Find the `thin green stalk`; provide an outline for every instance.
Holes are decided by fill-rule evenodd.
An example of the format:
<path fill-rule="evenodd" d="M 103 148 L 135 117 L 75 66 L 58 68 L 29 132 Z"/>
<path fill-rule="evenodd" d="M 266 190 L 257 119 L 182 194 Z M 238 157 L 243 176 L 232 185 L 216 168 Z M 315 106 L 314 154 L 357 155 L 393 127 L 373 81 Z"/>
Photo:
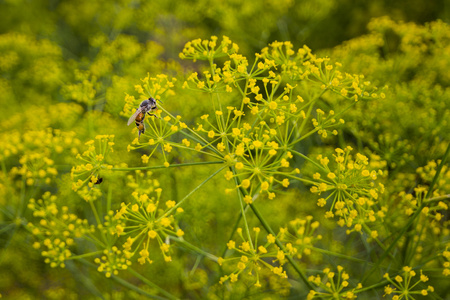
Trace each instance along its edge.
<path fill-rule="evenodd" d="M 170 239 L 175 241 L 183 245 L 187 248 L 203 256 L 207 257 L 211 260 L 216 262 L 218 261 L 218 257 L 203 250 L 193 245 L 185 240 L 184 239 L 173 236 L 169 236 Z"/>
<path fill-rule="evenodd" d="M 83 254 L 79 255 L 74 255 L 67 258 L 67 260 L 73 260 L 80 259 L 93 256 L 100 255 L 103 253 L 103 250 L 99 250 L 101 251 L 97 251 Z"/>
<path fill-rule="evenodd" d="M 362 263 L 367 263 L 367 261 L 362 259 L 357 258 L 338 253 L 323 249 L 314 247 L 311 247 L 310 249 L 317 252 L 331 256 L 336 257 L 342 258 L 347 260 Z"/>
<path fill-rule="evenodd" d="M 370 286 L 364 287 L 355 291 L 355 293 L 359 293 L 374 289 L 384 286 L 389 283 L 387 280 L 385 280 Z"/>
<path fill-rule="evenodd" d="M 150 281 L 139 273 L 140 272 L 137 272 L 131 268 L 126 269 L 132 274 L 138 278 L 142 281 L 149 286 L 158 290 L 158 291 L 169 299 L 179 299 L 168 292 L 158 286 Z M 147 293 L 147 295 L 153 298 L 158 299 L 165 299 L 163 298 L 158 296 L 152 295 Z M 119 279 L 123 281 L 123 280 L 116 276 L 113 276 L 116 278 L 112 278 L 116 280 Z M 126 283 L 129 283 L 127 282 L 125 280 L 125 284 Z M 142 289 L 137 288 L 140 290 Z"/>
<path fill-rule="evenodd" d="M 242 213 L 243 212 L 239 211 L 238 217 L 234 225 L 230 235 L 229 240 L 231 240 L 234 234 L 238 227 L 242 217 Z M 229 248 L 225 245 L 221 256 L 224 257 L 225 257 L 226 253 L 228 249 Z M 248 204 L 244 210 L 245 213 L 249 207 L 248 208 Z"/>
<path fill-rule="evenodd" d="M 253 249 L 253 243 L 251 237 L 249 228 L 245 213 L 245 211 L 243 203 L 244 202 L 242 198 L 243 193 L 239 190 L 236 192 L 238 193 L 239 201 L 240 205 L 241 215 L 244 221 L 245 228 L 247 233 L 248 239 L 252 249 Z M 234 167 L 230 167 L 230 169 L 233 173 L 236 186 L 240 186 L 240 183 L 235 170 Z"/>
<path fill-rule="evenodd" d="M 294 154 L 295 154 L 310 162 L 320 169 L 324 171 L 326 171 L 324 167 L 318 163 L 307 156 L 299 152 L 292 149 L 290 151 Z"/>
<path fill-rule="evenodd" d="M 101 221 L 96 208 L 93 202 L 94 201 L 88 201 L 94 214 L 96 221 L 98 225 L 102 224 L 102 221 Z M 108 241 L 104 232 L 104 231 L 101 230 L 100 232 L 104 242 L 107 243 Z"/>
<path fill-rule="evenodd" d="M 188 194 L 173 207 L 161 216 L 159 217 L 157 221 L 170 214 L 176 209 L 187 199 L 205 184 L 223 170 L 227 166 L 223 166 L 211 175 L 201 183 Z"/>
<path fill-rule="evenodd" d="M 445 195 L 439 196 L 425 200 L 423 201 L 427 204 L 448 199 L 450 199 L 450 194 Z"/>
<path fill-rule="evenodd" d="M 298 129 L 298 134 L 302 134 L 302 132 L 304 128 L 306 125 L 308 119 L 311 114 L 313 107 L 315 103 L 326 91 L 327 90 L 323 90 L 316 98 L 310 101 L 307 105 L 309 105 L 308 111 L 307 112 L 305 118 L 304 118 L 299 130 Z"/>
<path fill-rule="evenodd" d="M 218 164 L 222 164 L 225 162 L 221 161 L 214 161 L 210 162 L 196 162 L 190 163 L 172 164 L 168 166 L 167 167 L 163 165 L 155 166 L 140 167 L 122 168 L 113 168 L 109 170 L 113 171 L 128 171 L 143 170 L 162 169 L 166 168 L 183 167 L 188 166 L 203 165 Z M 103 169 L 106 169 L 106 167 L 102 166 Z"/>
<path fill-rule="evenodd" d="M 305 139 L 311 135 L 315 133 L 320 129 L 318 128 L 316 128 L 312 130 L 302 136 L 296 140 L 289 144 L 289 147 L 293 147 L 296 144 Z"/>
<path fill-rule="evenodd" d="M 165 300 L 166 298 L 154 295 L 123 279 L 113 274 L 109 277 L 114 280 L 120 284 L 140 294 L 154 299 Z M 146 284 L 151 287 L 157 290 L 164 295 L 169 299 L 179 299 L 166 291 L 150 281 L 135 271 L 130 268 L 126 269 L 135 276 L 142 280 Z M 98 266 L 88 261 L 83 258 L 77 260 L 88 266 L 96 269 Z"/>

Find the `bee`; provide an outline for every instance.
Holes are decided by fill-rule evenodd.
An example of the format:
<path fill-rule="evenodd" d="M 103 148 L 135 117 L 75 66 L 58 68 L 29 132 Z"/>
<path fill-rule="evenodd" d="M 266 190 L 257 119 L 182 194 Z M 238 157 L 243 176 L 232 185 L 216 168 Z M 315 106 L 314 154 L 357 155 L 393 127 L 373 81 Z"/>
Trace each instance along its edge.
<path fill-rule="evenodd" d="M 99 177 L 95 183 L 93 184 L 101 184 L 103 182 L 103 178 Z"/>
<path fill-rule="evenodd" d="M 127 124 L 129 126 L 134 120 L 139 132 L 139 136 L 145 132 L 145 128 L 144 121 L 146 114 L 150 115 L 151 116 L 158 117 L 154 114 L 149 113 L 157 109 L 156 101 L 154 98 L 150 97 L 150 98 L 141 102 L 139 107 L 137 108 L 135 113 L 130 117 Z"/>

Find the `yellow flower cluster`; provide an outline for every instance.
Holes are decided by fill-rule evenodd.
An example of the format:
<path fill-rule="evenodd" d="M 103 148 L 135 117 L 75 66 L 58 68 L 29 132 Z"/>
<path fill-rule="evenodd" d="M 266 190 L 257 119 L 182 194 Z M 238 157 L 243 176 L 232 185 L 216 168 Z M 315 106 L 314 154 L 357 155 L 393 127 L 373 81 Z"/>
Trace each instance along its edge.
<path fill-rule="evenodd" d="M 28 222 L 27 229 L 35 236 L 38 241 L 33 244 L 33 248 L 42 249 L 41 253 L 45 260 L 52 268 L 57 267 L 65 268 L 65 261 L 72 256 L 72 252 L 69 248 L 75 245 L 75 239 L 80 238 L 90 233 L 93 229 L 86 220 L 81 219 L 75 214 L 70 212 L 68 207 L 60 204 L 62 200 L 53 195 L 49 192 L 45 192 L 40 200 L 31 199 L 29 201 L 28 208 L 33 212 L 33 216 L 39 220 L 37 223 Z"/>
<path fill-rule="evenodd" d="M 243 242 L 238 246 L 234 240 L 230 240 L 227 244 L 228 249 L 236 251 L 235 257 L 219 258 L 218 263 L 221 265 L 225 264 L 230 266 L 233 271 L 229 274 L 221 277 L 220 282 L 222 284 L 227 281 L 234 282 L 238 281 L 239 276 L 256 276 L 252 283 L 257 287 L 261 287 L 260 278 L 260 273 L 262 268 L 268 268 L 272 272 L 282 278 L 287 278 L 286 272 L 282 266 L 285 261 L 284 259 L 285 255 L 275 244 L 275 237 L 269 234 L 267 237 L 267 242 L 263 245 L 258 245 L 258 237 L 261 230 L 258 226 L 253 229 L 255 235 L 254 242 L 250 240 L 245 239 L 242 233 L 242 228 L 238 228 L 237 232 Z M 280 264 L 280 267 L 275 267 L 267 262 L 266 261 L 267 258 L 274 258 L 278 260 Z"/>
<path fill-rule="evenodd" d="M 311 290 L 307 297 L 308 300 L 316 298 L 321 299 L 328 298 L 333 299 L 356 299 L 358 290 L 362 289 L 361 283 L 357 283 L 356 287 L 350 288 L 350 277 L 348 273 L 344 271 L 344 268 L 338 264 L 337 269 L 337 274 L 329 268 L 325 268 L 323 271 L 323 276 L 318 275 L 309 277 L 308 280 L 321 289 L 319 291 Z"/>
<path fill-rule="evenodd" d="M 95 258 L 94 262 L 100 266 L 96 269 L 100 272 L 104 273 L 107 278 L 111 277 L 113 275 L 118 275 L 120 270 L 125 270 L 133 263 L 129 260 L 131 255 L 129 252 L 120 250 L 115 245 L 109 249 L 105 249 L 102 254 L 104 254 L 99 258 Z"/>
<path fill-rule="evenodd" d="M 384 92 L 379 95 L 375 92 L 377 88 L 371 87 L 370 81 L 364 81 L 364 75 L 351 75 L 340 71 L 342 64 L 336 62 L 334 65 L 329 63 L 330 58 L 317 58 L 306 45 L 295 53 L 292 43 L 288 42 L 274 42 L 261 51 L 260 57 L 267 60 L 273 61 L 276 65 L 280 65 L 282 70 L 281 73 L 286 76 L 295 81 L 302 80 L 308 81 L 312 85 L 317 84 L 323 91 L 329 90 L 347 99 L 352 99 L 356 101 L 363 99 L 375 99 L 379 97 L 385 98 Z"/>
<path fill-rule="evenodd" d="M 328 89 L 334 92 L 334 96 L 328 98 L 335 102 L 336 98 L 377 98 L 372 94 L 366 94 L 370 83 L 362 81 L 362 77 L 357 75 L 344 75 L 339 72 L 340 64 L 330 65 L 327 58 L 317 59 L 306 46 L 294 52 L 291 43 L 275 42 L 256 56 L 255 62 L 251 66 L 245 57 L 236 53 L 238 47 L 233 47 L 231 42 L 226 36 L 218 47 L 217 37 L 212 37 L 210 41 L 195 40 L 188 43 L 179 57 L 190 59 L 209 59 L 211 70 L 202 72 L 202 79 L 197 72 L 192 73 L 182 87 L 210 94 L 214 110 L 200 117 L 200 121 L 194 129 L 190 127 L 164 110 L 167 115 L 163 119 L 149 118 L 146 122 L 152 128 L 143 135 L 148 141 L 142 143 L 136 138 L 128 150 L 152 146 L 151 152 L 142 156 L 142 162 L 147 163 L 159 147 L 163 155 L 165 167 L 170 165 L 167 156 L 174 147 L 209 155 L 224 162 L 229 168 L 225 175 L 226 180 L 234 179 L 236 189 L 240 190 L 246 203 L 251 203 L 254 196 L 264 194 L 270 199 L 276 198 L 276 191 L 287 188 L 290 184 L 289 178 L 299 179 L 295 175 L 300 173 L 299 168 L 292 168 L 290 161 L 294 158 L 290 150 L 294 145 L 316 132 L 325 138 L 329 133 L 337 135 L 336 126 L 345 123 L 341 117 L 345 110 L 340 112 L 329 111 L 328 115 L 321 109 L 316 110 L 317 116 L 313 118 L 313 108 Z M 158 97 L 158 90 L 139 85 L 135 87 L 141 95 Z M 130 113 L 137 104 L 134 97 L 127 96 L 124 110 Z M 179 131 L 187 137 L 180 142 L 170 141 L 169 138 Z M 228 56 L 222 67 L 214 63 L 214 58 Z M 368 189 L 369 197 L 377 197 L 375 189 Z M 230 101 L 237 104 L 223 106 Z M 148 77 L 143 81 L 152 83 Z M 222 92 L 227 92 L 222 100 Z"/>
<path fill-rule="evenodd" d="M 444 165 L 442 169 L 439 177 L 435 184 L 433 191 L 433 194 L 435 197 L 443 195 L 450 191 L 450 169 L 448 165 Z M 438 166 L 441 162 L 441 160 L 436 161 L 431 161 L 427 163 L 424 167 L 417 168 L 416 173 L 421 177 L 423 181 L 427 183 L 432 183 L 433 179 L 436 174 L 436 170 Z"/>
<path fill-rule="evenodd" d="M 317 172 L 312 175 L 310 182 L 314 184 L 311 188 L 311 192 L 320 195 L 326 193 L 327 197 L 318 199 L 317 205 L 322 207 L 329 204 L 329 210 L 325 216 L 329 218 L 336 216 L 340 217 L 338 223 L 341 226 L 353 227 L 348 233 L 354 231 L 361 232 L 363 224 L 374 222 L 385 217 L 387 209 L 386 207 L 380 207 L 378 199 L 380 194 L 384 192 L 384 187 L 381 183 L 375 184 L 378 175 L 382 175 L 382 171 L 369 170 L 369 162 L 367 157 L 358 153 L 354 157 L 350 154 L 353 149 L 349 146 L 344 150 L 339 148 L 335 149 L 332 160 L 321 155 L 317 156 L 317 161 L 311 162 L 322 172 Z"/>
<path fill-rule="evenodd" d="M 58 171 L 55 165 L 55 161 L 63 151 L 69 151 L 73 154 L 77 152 L 77 147 L 81 142 L 74 137 L 75 132 L 63 132 L 59 130 L 46 129 L 48 130 L 28 131 L 21 135 L 15 131 L 2 134 L 2 140 L 0 143 L 0 160 L 8 160 L 12 162 L 14 157 L 18 157 L 18 164 L 12 167 L 9 173 L 10 177 L 21 176 L 28 186 L 38 185 L 49 185 L 58 176 Z M 67 163 L 69 161 L 62 161 Z"/>
<path fill-rule="evenodd" d="M 139 255 L 138 262 L 141 264 L 152 263 L 150 252 L 150 246 L 155 239 L 166 262 L 170 262 L 172 260 L 170 252 L 171 252 L 170 240 L 169 236 L 180 237 L 185 234 L 178 226 L 174 216 L 183 212 L 182 208 L 177 206 L 175 201 L 169 200 L 162 202 L 161 198 L 162 188 L 156 188 L 150 195 L 134 192 L 130 203 L 122 203 L 120 208 L 112 218 L 115 225 L 114 233 L 118 236 L 128 236 L 126 241 L 123 245 L 123 252 L 128 254 L 128 258 L 133 257 L 138 251 Z"/>
<path fill-rule="evenodd" d="M 100 85 L 97 81 L 97 77 L 93 75 L 88 71 L 75 70 L 75 77 L 78 82 L 70 85 L 65 85 L 62 90 L 62 94 L 67 98 L 78 102 L 88 104 L 86 105 L 92 106 L 95 102 L 95 98 Z"/>
<path fill-rule="evenodd" d="M 200 60 L 208 60 L 212 61 L 213 59 L 229 55 L 238 51 L 238 46 L 232 42 L 227 36 L 223 36 L 219 45 L 217 42 L 218 38 L 216 36 L 212 36 L 210 40 L 206 40 L 196 39 L 186 43 L 182 51 L 179 56 L 183 59 L 192 59 L 193 61 Z"/>
<path fill-rule="evenodd" d="M 422 270 L 420 270 L 420 276 L 417 281 L 413 282 L 413 278 L 417 275 L 416 271 L 412 267 L 406 266 L 402 268 L 403 272 L 393 278 L 387 273 L 383 277 L 393 286 L 389 285 L 385 286 L 385 295 L 393 295 L 392 299 L 399 300 L 404 299 L 408 299 L 414 295 L 419 295 L 426 296 L 430 293 L 434 292 L 434 287 L 428 285 L 426 289 L 425 288 L 417 289 L 423 286 L 421 285 L 429 280 L 428 276 L 423 274 Z"/>
<path fill-rule="evenodd" d="M 112 169 L 112 165 L 106 164 L 106 159 L 111 152 L 113 152 L 114 140 L 114 135 L 97 135 L 94 140 L 91 140 L 85 143 L 88 149 L 81 154 L 78 154 L 76 158 L 82 163 L 71 169 L 71 177 L 73 182 L 72 189 L 77 192 L 87 201 L 92 201 L 98 198 L 101 194 L 100 190 L 95 188 L 95 185 L 102 183 L 101 172 Z"/>
<path fill-rule="evenodd" d="M 443 266 L 443 270 L 442 274 L 445 276 L 450 276 L 450 244 L 448 244 L 445 249 L 442 253 L 442 255 L 444 259 Z"/>
<path fill-rule="evenodd" d="M 322 235 L 314 233 L 320 225 L 318 221 L 313 221 L 313 216 L 308 216 L 302 220 L 298 218 L 289 222 L 290 231 L 288 227 L 280 228 L 279 232 L 278 237 L 285 245 L 286 249 L 291 256 L 301 259 L 304 255 L 308 256 L 311 255 L 313 248 L 313 244 L 317 242 L 322 239 Z"/>

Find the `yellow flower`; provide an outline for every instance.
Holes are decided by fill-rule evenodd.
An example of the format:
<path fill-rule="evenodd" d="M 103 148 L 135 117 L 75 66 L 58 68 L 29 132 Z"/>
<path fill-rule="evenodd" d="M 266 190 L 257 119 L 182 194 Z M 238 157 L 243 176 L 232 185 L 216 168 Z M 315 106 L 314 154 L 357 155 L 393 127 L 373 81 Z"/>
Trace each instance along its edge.
<path fill-rule="evenodd" d="M 242 187 L 246 189 L 250 186 L 251 183 L 249 179 L 244 179 L 241 184 Z"/>
<path fill-rule="evenodd" d="M 269 104 L 269 108 L 272 110 L 276 110 L 277 108 L 277 103 L 275 101 L 271 101 Z"/>
<path fill-rule="evenodd" d="M 160 220 L 160 224 L 165 227 L 169 227 L 171 223 L 170 219 L 166 217 L 165 217 Z"/>
<path fill-rule="evenodd" d="M 226 149 L 225 144 L 224 146 L 223 142 L 221 142 L 217 144 L 217 149 L 222 152 L 223 151 Z"/>
<path fill-rule="evenodd" d="M 158 235 L 156 231 L 152 230 L 151 229 L 148 233 L 148 236 L 152 239 L 153 239 Z"/>
<path fill-rule="evenodd" d="M 182 144 L 186 146 L 187 147 L 191 146 L 190 145 L 190 141 L 185 138 L 185 139 L 182 140 Z"/>
<path fill-rule="evenodd" d="M 148 163 L 150 157 L 146 155 L 143 155 L 141 158 L 143 162 L 144 163 Z"/>
<path fill-rule="evenodd" d="M 228 249 L 232 249 L 235 248 L 235 242 L 231 240 L 227 243 L 227 245 Z"/>
<path fill-rule="evenodd" d="M 241 156 L 244 155 L 245 150 L 243 146 L 239 145 L 236 148 L 235 153 L 237 156 Z"/>
<path fill-rule="evenodd" d="M 241 133 L 240 129 L 236 128 L 234 128 L 233 127 L 232 132 L 233 137 L 236 137 L 240 135 Z"/>
<path fill-rule="evenodd" d="M 255 148 L 260 148 L 264 145 L 263 144 L 261 141 L 255 140 L 257 141 L 253 141 L 253 143 L 252 143 Z"/>
<path fill-rule="evenodd" d="M 229 180 L 233 178 L 233 173 L 231 171 L 227 171 L 224 176 L 225 176 L 226 179 Z"/>
<path fill-rule="evenodd" d="M 167 208 L 171 208 L 175 206 L 176 204 L 176 202 L 172 200 L 168 200 L 167 202 L 166 200 L 166 204 Z"/>

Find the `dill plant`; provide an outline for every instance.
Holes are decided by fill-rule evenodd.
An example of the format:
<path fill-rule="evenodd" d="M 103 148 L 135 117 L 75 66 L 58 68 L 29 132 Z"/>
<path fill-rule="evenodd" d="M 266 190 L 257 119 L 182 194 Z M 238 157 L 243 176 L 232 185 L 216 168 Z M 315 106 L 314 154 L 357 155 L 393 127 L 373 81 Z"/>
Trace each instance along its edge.
<path fill-rule="evenodd" d="M 386 193 L 387 166 L 379 157 L 356 152 L 350 145 L 313 155 L 300 146 L 309 140 L 326 142 L 336 136 L 340 127 L 345 125 L 346 113 L 353 110 L 362 101 L 375 101 L 387 97 L 362 76 L 346 73 L 344 66 L 327 58 L 317 58 L 306 45 L 295 52 L 290 42 L 274 42 L 257 54 L 252 62 L 240 54 L 238 46 L 225 36 L 221 41 L 214 36 L 209 40 L 194 40 L 187 43 L 180 55 L 182 59 L 207 62 L 205 66 L 187 76 L 184 82 L 163 74 L 145 77 L 134 87 L 139 97 L 126 95 L 122 115 L 129 116 L 144 98 L 153 97 L 158 101 L 157 117 L 146 117 L 146 132 L 130 142 L 126 151 L 141 153 L 141 165 L 136 167 L 114 163 L 110 158 L 117 146 L 112 135 L 100 135 L 85 144 L 86 150 L 77 156 L 78 164 L 72 168 L 73 189 L 87 202 L 95 222 L 80 218 L 66 206 L 58 207 L 55 196 L 47 193 L 39 200 L 32 199 L 27 206 L 39 221 L 27 223 L 27 228 L 37 239 L 33 246 L 40 250 L 50 267 L 65 267 L 67 261 L 78 260 L 137 292 L 148 296 L 175 299 L 183 295 L 157 285 L 143 271 L 143 266 L 183 264 L 182 250 L 187 252 L 215 264 L 196 269 L 201 284 L 206 284 L 205 274 L 216 273 L 211 288 L 204 296 L 216 299 L 221 294 L 231 297 L 273 289 L 280 298 L 290 293 L 288 278 L 298 281 L 303 287 L 296 292 L 308 298 L 349 299 L 367 295 L 392 295 L 397 299 L 406 294 L 433 294 L 434 286 L 421 286 L 427 279 L 425 262 L 436 264 L 441 260 L 442 275 L 448 275 L 448 229 L 441 217 L 448 206 L 444 201 L 449 198 L 437 189 L 447 190 L 445 179 L 435 179 L 442 173 L 448 179 L 448 172 L 444 164 L 448 151 L 442 160 L 430 164 L 418 171 L 424 179 L 430 181 L 430 188 L 418 187 L 414 194 L 401 194 L 402 200 L 392 203 Z M 235 203 L 234 225 L 225 231 L 230 238 L 222 246 L 222 251 L 211 252 L 191 234 L 186 211 L 197 195 L 207 193 L 210 180 L 220 183 L 214 190 L 215 199 L 227 199 L 224 204 Z M 186 194 L 170 199 L 170 190 L 153 176 L 164 170 L 193 168 L 208 168 L 203 180 Z M 313 215 L 288 220 L 271 216 L 270 210 L 277 201 L 297 202 L 295 191 L 302 186 L 307 186 L 312 194 L 298 202 L 307 201 L 317 203 Z M 193 93 L 197 99 L 210 104 L 199 107 L 200 114 L 191 121 L 167 108 L 175 93 Z M 101 177 L 110 178 L 125 172 L 131 175 L 123 177 L 130 192 L 125 201 L 115 201 L 111 185 L 105 196 L 98 181 Z M 135 286 L 120 277 L 125 273 L 140 279 L 146 288 Z M 339 234 L 339 228 L 343 228 L 345 247 L 333 244 L 333 234 Z M 405 263 L 415 267 L 423 275 L 413 285 L 401 285 L 417 273 Z M 432 247 L 426 247 L 429 230 L 441 240 Z M 404 218 L 390 213 L 391 209 L 404 210 Z M 186 283 L 185 290 L 197 289 L 193 283 Z M 82 240 L 91 243 L 91 248 L 76 242 Z M 339 265 L 327 262 L 326 257 L 339 261 Z M 365 249 L 353 240 L 360 239 Z M 416 238 L 411 234 L 417 231 L 421 234 Z M 362 265 L 365 272 L 356 272 Z M 395 252 L 402 249 L 401 257 Z"/>
<path fill-rule="evenodd" d="M 188 293 L 210 298 L 241 297 L 270 290 L 279 298 L 293 294 L 309 298 L 342 299 L 389 296 L 402 300 L 421 295 L 439 298 L 448 286 L 445 277 L 449 275 L 448 207 L 450 174 L 446 161 L 449 151 L 446 147 L 445 122 L 438 126 L 427 141 L 438 141 L 433 159 L 417 167 L 411 180 L 401 168 L 414 160 L 412 156 L 395 157 L 402 147 L 411 144 L 392 136 L 376 136 L 378 127 L 368 121 L 360 107 L 384 105 L 393 95 L 387 88 L 377 89 L 365 76 L 347 73 L 352 62 L 341 63 L 315 56 L 307 46 L 295 50 L 290 42 L 274 42 L 250 59 L 239 54 L 239 47 L 226 37 L 187 42 L 180 58 L 204 62 L 183 80 L 163 74 L 149 74 L 134 86 L 137 96 L 126 95 L 121 115 L 130 116 L 142 100 L 151 96 L 158 100 L 157 118 L 146 117 L 146 133 L 131 140 L 128 146 L 116 143 L 117 136 L 102 134 L 84 144 L 71 132 L 37 130 L 22 134 L 3 134 L 2 165 L 5 183 L 16 181 L 18 193 L 2 189 L 3 194 L 12 198 L 21 212 L 9 212 L 7 217 L 24 226 L 36 238 L 33 246 L 53 269 L 70 267 L 77 261 L 137 293 L 151 297 L 176 299 Z M 98 59 L 87 72 L 75 71 L 75 83 L 64 86 L 62 94 L 87 107 L 90 133 L 95 132 L 95 110 L 104 94 L 115 94 L 106 88 L 109 70 L 118 60 L 113 54 L 124 45 L 134 48 L 137 42 L 122 36 L 113 45 L 101 46 L 103 40 L 100 36 L 90 42 L 101 48 Z M 217 240 L 199 211 L 191 217 L 186 215 L 200 196 L 224 202 L 220 215 L 232 215 L 224 230 L 228 238 L 222 245 L 211 247 Z M 73 203 L 51 193 L 57 185 L 58 165 L 74 164 L 71 171 L 72 188 L 80 197 Z M 163 172 L 190 175 L 182 194 L 176 194 L 164 180 Z M 296 210 L 306 214 L 289 221 L 283 216 L 275 216 L 276 207 L 288 216 L 289 205 L 306 207 Z M 371 145 L 370 151 L 354 145 L 339 133 L 340 128 L 353 133 L 357 142 Z M 124 149 L 141 157 L 134 168 L 123 162 Z M 197 100 L 183 109 L 174 108 L 175 93 L 177 98 L 189 97 Z M 178 275 L 188 268 L 194 265 L 180 288 L 174 288 Z M 401 187 L 410 185 L 417 177 L 422 183 L 411 191 Z M 60 105 L 65 116 L 77 105 Z M 14 217 L 23 215 L 26 199 L 30 220 Z M 136 46 L 134 54 L 124 58 L 131 60 L 144 50 Z M 69 153 L 77 160 L 73 163 L 59 153 Z M 195 231 L 202 231 L 208 239 L 196 239 Z M 154 277 L 159 272 L 168 276 L 167 282 Z M 382 19 L 386 27 L 397 29 L 395 24 Z M 18 167 L 11 167 L 4 162 L 18 160 Z M 408 184 L 395 186 L 390 183 L 391 178 L 397 183 L 403 180 Z M 442 30 L 443 24 L 434 24 L 436 34 Z M 408 33 L 408 28 L 399 25 L 398 32 Z M 400 85 L 393 88 L 398 95 L 404 90 Z M 371 35 L 371 46 L 381 42 Z M 130 283 L 138 278 L 143 284 L 137 285 Z M 118 113 L 117 105 L 107 109 Z M 424 148 L 416 147 L 415 157 Z M 203 177 L 199 184 L 192 184 L 199 177 Z M 365 130 L 352 131 L 354 125 Z M 386 84 L 376 79 L 378 87 Z M 193 169 L 200 175 L 191 176 Z"/>

